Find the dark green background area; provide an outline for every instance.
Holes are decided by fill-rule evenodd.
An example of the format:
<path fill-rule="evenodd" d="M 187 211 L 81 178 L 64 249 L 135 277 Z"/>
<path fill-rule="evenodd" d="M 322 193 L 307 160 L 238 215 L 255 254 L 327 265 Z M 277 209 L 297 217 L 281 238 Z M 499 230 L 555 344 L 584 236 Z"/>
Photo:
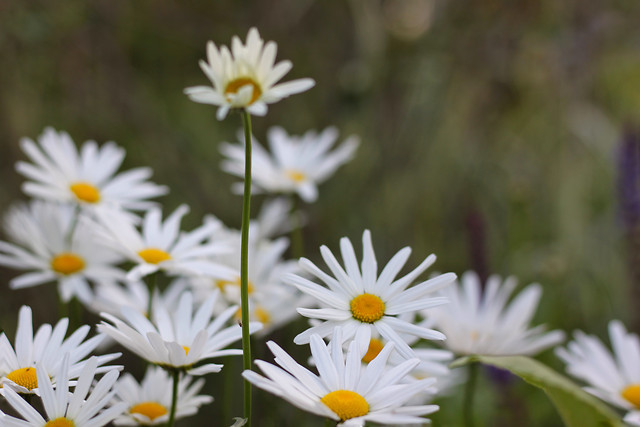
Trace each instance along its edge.
<path fill-rule="evenodd" d="M 470 268 L 519 277 L 522 284 L 538 281 L 545 292 L 535 321 L 570 331 L 581 328 L 605 337 L 607 320 L 617 317 L 630 324 L 640 302 L 629 298 L 628 254 L 617 199 L 617 147 L 624 127 L 640 123 L 640 3 L 632 0 L 557 1 L 553 0 L 359 0 L 199 1 L 121 0 L 17 1 L 0 1 L 0 209 L 23 197 L 13 163 L 24 158 L 17 143 L 21 137 L 36 138 L 46 125 L 69 132 L 76 142 L 113 140 L 128 149 L 124 167 L 151 166 L 155 182 L 170 186 L 172 194 L 162 199 L 166 212 L 185 202 L 193 208 L 185 226 L 194 227 L 205 213 L 214 213 L 230 226 L 240 227 L 241 199 L 228 191 L 236 179 L 220 171 L 219 142 L 235 141 L 241 118 L 233 113 L 223 123 L 215 120 L 215 107 L 191 102 L 182 92 L 185 87 L 209 83 L 197 64 L 204 57 L 207 40 L 226 45 L 236 33 L 244 40 L 249 27 L 256 26 L 264 39 L 278 42 L 278 59 L 290 59 L 295 67 L 283 80 L 312 76 L 317 87 L 270 106 L 268 116 L 253 118 L 254 134 L 262 142 L 269 127 L 278 124 L 294 134 L 335 124 L 343 137 L 354 133 L 362 138 L 356 158 L 320 188 L 319 201 L 305 207 L 310 223 L 304 231 L 306 256 L 317 261 L 321 243 L 337 250 L 339 237 L 349 236 L 359 250 L 362 230 L 371 229 L 380 265 L 407 244 L 415 249 L 407 267 L 414 267 L 431 252 L 439 256 L 434 270 L 461 273 Z M 523 425 L 551 425 L 559 422 L 545 398 L 523 386 L 517 386 L 529 408 L 521 400 L 498 406 L 499 395 L 485 392 L 487 425 L 515 425 L 508 419 L 516 407 Z M 0 300 L 3 325 L 12 337 L 19 304 L 33 305 L 36 323 L 56 321 L 56 307 L 41 295 L 54 295 L 47 287 L 14 292 L 4 285 Z M 435 417 L 436 425 L 457 425 L 459 401 L 442 400 L 442 414 Z M 282 403 L 273 410 L 294 418 L 281 424 L 271 414 L 255 425 L 290 425 L 304 416 Z M 202 419 L 216 418 L 225 399 L 219 395 Z M 280 336 L 289 338 L 305 327 L 303 322 Z M 5 284 L 16 272 L 2 270 L 1 277 Z M 561 370 L 561 366 L 549 352 L 545 360 Z M 256 400 L 278 401 L 257 391 Z M 254 213 L 265 198 L 254 197 Z M 241 394 L 235 399 L 239 416 Z"/>

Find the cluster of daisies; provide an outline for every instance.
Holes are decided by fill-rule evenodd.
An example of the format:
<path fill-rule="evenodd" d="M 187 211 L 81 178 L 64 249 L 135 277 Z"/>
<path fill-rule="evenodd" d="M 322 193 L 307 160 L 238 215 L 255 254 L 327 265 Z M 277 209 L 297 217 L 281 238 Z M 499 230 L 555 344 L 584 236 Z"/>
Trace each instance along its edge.
<path fill-rule="evenodd" d="M 8 241 L 0 241 L 0 264 L 23 272 L 8 283 L 12 289 L 55 283 L 62 306 L 77 303 L 102 317 L 92 338 L 89 325 L 73 325 L 65 316 L 56 325 L 42 324 L 34 334 L 31 307 L 21 307 L 13 346 L 3 331 L 0 335 L 0 394 L 10 410 L 0 413 L 0 426 L 97 427 L 112 423 L 119 425 L 173 424 L 176 419 L 192 415 L 214 399 L 200 393 L 207 375 L 222 370 L 221 357 L 242 354 L 241 348 L 231 348 L 241 337 L 241 233 L 209 214 L 195 230 L 183 231 L 180 223 L 189 210 L 184 204 L 165 216 L 155 200 L 169 189 L 149 181 L 152 173 L 148 167 L 119 172 L 126 152 L 112 141 L 101 145 L 89 140 L 78 147 L 66 133 L 47 128 L 37 141 L 25 139 L 20 143 L 28 160 L 17 163 L 17 171 L 27 179 L 21 188 L 33 200 L 10 208 L 3 223 Z M 255 360 L 258 371 L 244 370 L 244 379 L 300 408 L 345 426 L 361 426 L 368 422 L 400 425 L 425 423 L 438 406 L 431 403 L 435 397 L 454 391 L 466 379 L 448 365 L 456 355 L 533 355 L 563 342 L 564 333 L 529 326 L 541 296 L 541 287 L 533 283 L 511 299 L 517 282 L 493 276 L 485 283 L 469 271 L 458 282 L 455 273 L 424 275 L 437 258 L 431 254 L 410 271 L 402 275 L 412 250 L 405 246 L 379 269 L 370 232 L 363 231 L 360 258 L 349 238 L 339 240 L 339 259 L 326 245 L 319 250 L 324 267 L 306 258 L 286 259 L 289 241 L 284 235 L 301 226 L 294 199 L 310 202 L 318 199 L 318 186 L 353 157 L 359 141 L 352 136 L 335 148 L 339 136 L 335 127 L 294 137 L 278 126 L 268 131 L 268 149 L 254 141 L 252 178 L 255 192 L 278 195 L 267 201 L 249 227 L 248 307 L 249 330 L 256 341 L 300 316 L 308 317 L 310 326 L 295 337 L 295 344 L 310 346 L 309 368 L 299 364 L 273 340 L 266 343 L 276 363 Z M 276 43 L 264 43 L 255 28 L 250 30 L 245 44 L 235 36 L 230 48 L 207 45 L 208 62 L 199 64 L 213 85 L 188 88 L 185 92 L 193 101 L 217 105 L 219 120 L 236 108 L 254 115 L 265 115 L 269 104 L 314 86 L 311 78 L 277 83 L 293 67 L 289 61 L 276 62 Z M 637 336 L 627 332 L 619 321 L 610 323 L 613 354 L 596 338 L 579 332 L 567 347 L 555 350 L 570 374 L 588 383 L 587 391 L 627 411 L 625 422 L 640 426 L 640 346 Z M 221 144 L 224 171 L 245 177 L 246 142 L 242 136 L 237 144 Z M 116 343 L 145 362 L 145 375 L 138 381 L 125 366 L 113 364 L 122 354 L 103 352 Z"/>

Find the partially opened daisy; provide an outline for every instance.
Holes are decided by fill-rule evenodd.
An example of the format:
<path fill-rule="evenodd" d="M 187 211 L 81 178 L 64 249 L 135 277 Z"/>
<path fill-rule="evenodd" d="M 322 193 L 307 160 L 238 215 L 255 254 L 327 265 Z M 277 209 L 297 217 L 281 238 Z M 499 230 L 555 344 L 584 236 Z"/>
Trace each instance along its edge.
<path fill-rule="evenodd" d="M 186 205 L 180 205 L 163 223 L 161 209 L 151 208 L 145 215 L 140 233 L 132 223 L 122 216 L 101 216 L 100 221 L 104 228 L 102 233 L 105 243 L 128 259 L 137 264 L 127 275 L 128 280 L 138 280 L 145 276 L 161 270 L 170 275 L 198 275 L 224 279 L 232 278 L 233 271 L 211 260 L 211 256 L 228 250 L 225 246 L 212 241 L 206 242 L 218 226 L 213 223 L 206 223 L 190 232 L 180 232 L 180 224 L 183 217 L 189 210 Z"/>
<path fill-rule="evenodd" d="M 545 349 L 558 344 L 564 340 L 564 333 L 558 330 L 545 332 L 544 326 L 529 328 L 529 324 L 536 310 L 542 291 L 538 284 L 529 285 L 516 296 L 511 303 L 506 304 L 517 283 L 514 277 L 507 278 L 503 285 L 500 277 L 492 276 L 487 280 L 486 289 L 482 291 L 480 280 L 474 272 L 468 272 L 463 275 L 461 284 L 444 289 L 441 294 L 450 300 L 450 304 L 425 313 L 446 336 L 445 346 L 456 354 L 507 355 L 534 355 Z"/>
<path fill-rule="evenodd" d="M 566 364 L 566 369 L 568 373 L 586 382 L 585 390 L 603 400 L 628 411 L 624 421 L 632 425 L 640 426 L 640 343 L 638 335 L 628 332 L 620 321 L 614 320 L 609 323 L 609 335 L 613 350 L 609 350 L 597 337 L 578 331 L 574 333 L 574 341 L 570 342 L 566 348 L 557 348 L 556 353 Z"/>
<path fill-rule="evenodd" d="M 106 337 L 99 335 L 84 341 L 90 330 L 89 325 L 84 325 L 65 338 L 69 322 L 67 318 L 63 318 L 53 327 L 48 324 L 41 325 L 34 336 L 33 332 L 31 307 L 22 306 L 19 312 L 19 316 L 14 349 L 4 332 L 0 334 L 0 391 L 4 392 L 10 388 L 20 393 L 27 394 L 41 394 L 38 371 L 38 366 L 46 370 L 47 376 L 54 385 L 58 382 L 63 368 L 62 355 L 68 354 L 67 360 L 69 365 L 66 369 L 67 380 L 77 378 L 87 362 L 87 358 Z M 95 358 L 95 371 L 104 372 L 115 368 L 105 364 L 119 357 L 121 353 L 112 353 Z"/>
<path fill-rule="evenodd" d="M 413 406 L 405 406 L 406 402 L 416 394 L 430 388 L 436 380 L 426 379 L 407 384 L 401 382 L 408 373 L 420 363 L 417 359 L 411 359 L 391 368 L 387 368 L 386 362 L 395 344 L 388 343 L 380 354 L 363 369 L 361 365 L 362 355 L 355 342 L 350 345 L 345 359 L 341 345 L 333 345 L 330 351 L 319 335 L 313 334 L 310 338 L 311 352 L 319 374 L 315 374 L 300 365 L 280 347 L 272 341 L 267 342 L 278 366 L 259 360 L 254 361 L 266 377 L 251 371 L 244 371 L 243 376 L 255 385 L 286 400 L 295 406 L 306 411 L 338 421 L 340 426 L 362 426 L 368 421 L 381 424 L 421 424 L 429 421 L 420 417 L 437 411 L 438 405 Z M 335 335 L 339 336 L 340 332 L 336 331 Z"/>
<path fill-rule="evenodd" d="M 231 108 L 245 108 L 251 115 L 265 116 L 268 104 L 274 103 L 293 94 L 303 92 L 314 86 L 315 82 L 308 77 L 279 84 L 275 84 L 292 68 L 292 63 L 287 60 L 275 63 L 277 44 L 272 41 L 264 43 L 256 28 L 250 28 L 245 46 L 236 35 L 232 40 L 231 51 L 226 45 L 219 48 L 211 41 L 207 43 L 207 56 L 208 62 L 200 61 L 199 65 L 214 86 L 203 86 L 189 87 L 184 91 L 195 102 L 218 105 L 217 118 L 222 121 Z"/>
<path fill-rule="evenodd" d="M 70 393 L 70 382 L 68 354 L 63 356 L 58 354 L 62 366 L 58 382 L 54 387 L 45 368 L 40 365 L 36 366 L 38 383 L 41 384 L 41 398 L 45 413 L 44 417 L 12 389 L 5 390 L 4 394 L 7 401 L 23 419 L 4 414 L 0 421 L 0 425 L 8 427 L 100 427 L 109 423 L 126 409 L 126 404 L 118 403 L 105 409 L 106 405 L 110 402 L 114 394 L 113 387 L 120 373 L 113 369 L 108 372 L 92 387 L 97 370 L 98 363 L 95 357 L 90 358 L 79 374 L 75 388 Z"/>
<path fill-rule="evenodd" d="M 114 425 L 149 425 L 166 424 L 169 418 L 170 406 L 172 402 L 172 378 L 166 371 L 159 367 L 149 366 L 142 380 L 139 384 L 132 375 L 127 373 L 116 384 L 116 401 L 125 403 L 127 410 L 114 421 Z M 204 379 L 200 379 L 194 382 L 192 377 L 184 376 L 179 380 L 175 418 L 180 419 L 196 414 L 200 406 L 214 401 L 211 396 L 197 394 L 204 384 Z"/>
<path fill-rule="evenodd" d="M 411 249 L 406 247 L 399 251 L 388 263 L 379 275 L 370 233 L 367 229 L 363 234 L 363 255 L 362 266 L 358 266 L 353 246 L 348 238 L 341 238 L 340 245 L 345 268 L 341 266 L 335 257 L 325 245 L 320 248 L 322 256 L 333 276 L 328 275 L 306 258 L 300 260 L 301 268 L 323 282 L 327 287 L 318 284 L 298 275 L 287 275 L 284 280 L 317 300 L 321 309 L 298 308 L 298 312 L 302 315 L 313 319 L 325 320 L 321 324 L 314 326 L 295 337 L 294 341 L 298 344 L 308 343 L 311 334 L 318 334 L 323 337 L 330 336 L 336 326 L 341 329 L 343 341 L 355 338 L 363 355 L 369 343 L 373 330 L 387 340 L 395 343 L 398 352 L 406 358 L 414 357 L 414 353 L 401 335 L 415 336 L 426 339 L 442 340 L 446 337 L 440 332 L 413 324 L 403 319 L 398 315 L 437 306 L 447 302 L 446 298 L 431 296 L 434 292 L 446 286 L 457 277 L 452 273 L 442 274 L 412 286 L 413 282 L 431 265 L 435 262 L 435 255 L 431 255 L 406 276 L 395 279 L 409 257 Z"/>
<path fill-rule="evenodd" d="M 242 354 L 241 350 L 224 348 L 241 338 L 241 328 L 236 324 L 226 327 L 225 326 L 237 310 L 237 306 L 230 307 L 217 317 L 213 318 L 213 309 L 218 293 L 214 292 L 194 313 L 193 298 L 191 292 L 185 292 L 181 297 L 176 308 L 168 308 L 158 300 L 154 301 L 152 321 L 136 310 L 128 307 L 122 308 L 122 316 L 125 321 L 106 313 L 101 314 L 107 321 L 98 325 L 98 329 L 145 360 L 167 369 L 179 369 L 193 375 L 199 375 L 221 371 L 222 364 L 207 363 L 208 359 L 228 355 Z M 260 328 L 260 324 L 254 323 L 249 325 L 252 333 Z"/>
<path fill-rule="evenodd" d="M 124 272 L 114 265 L 122 259 L 117 253 L 102 245 L 96 237 L 94 228 L 83 218 L 76 220 L 72 206 L 35 200 L 29 205 L 18 205 L 11 208 L 5 217 L 5 230 L 14 243 L 0 241 L 0 264 L 28 272 L 10 280 L 10 286 L 15 289 L 33 286 L 57 281 L 59 295 L 65 303 L 75 296 L 85 303 L 93 297 L 89 282 L 97 283 L 116 280 L 124 278 Z"/>
<path fill-rule="evenodd" d="M 147 210 L 152 204 L 148 199 L 166 194 L 168 190 L 166 186 L 159 186 L 146 180 L 153 174 L 149 168 L 138 168 L 116 174 L 125 156 L 125 150 L 110 141 L 99 147 L 95 141 L 86 141 L 79 150 L 66 132 L 57 132 L 51 128 L 46 128 L 37 143 L 25 137 L 21 142 L 22 148 L 33 163 L 17 162 L 16 169 L 30 180 L 23 185 L 23 191 L 30 196 L 48 200 L 72 203 L 90 211 L 101 210 Z"/>
<path fill-rule="evenodd" d="M 320 133 L 309 131 L 302 136 L 290 136 L 281 127 L 272 127 L 268 133 L 270 153 L 254 139 L 253 144 L 252 159 L 253 163 L 252 172 L 253 183 L 256 187 L 256 191 L 274 193 L 297 193 L 305 202 L 314 202 L 317 198 L 317 185 L 325 181 L 342 165 L 352 158 L 359 143 L 358 138 L 354 136 L 349 137 L 340 147 L 330 152 L 338 137 L 338 131 L 331 126 Z M 222 163 L 223 170 L 240 177 L 244 177 L 245 148 L 243 143 L 235 145 L 229 144 L 221 144 L 221 152 L 230 159 Z M 241 184 L 233 189 L 240 193 L 242 189 Z"/>

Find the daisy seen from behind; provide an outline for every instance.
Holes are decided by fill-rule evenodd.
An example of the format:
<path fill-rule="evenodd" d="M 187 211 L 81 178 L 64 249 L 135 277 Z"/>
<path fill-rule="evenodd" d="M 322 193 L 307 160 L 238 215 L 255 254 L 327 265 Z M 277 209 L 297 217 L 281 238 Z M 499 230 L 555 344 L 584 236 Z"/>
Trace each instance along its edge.
<path fill-rule="evenodd" d="M 574 333 L 574 340 L 569 343 L 566 348 L 556 347 L 556 355 L 565 362 L 567 372 L 573 376 L 582 380 L 589 384 L 585 387 L 586 391 L 611 404 L 628 411 L 624 419 L 629 425 L 640 426 L 640 342 L 638 335 L 628 332 L 620 321 L 614 320 L 609 323 L 609 334 L 613 351 L 609 350 L 597 337 L 578 331 Z"/>
<path fill-rule="evenodd" d="M 325 181 L 342 165 L 352 159 L 359 142 L 357 137 L 351 136 L 339 147 L 330 152 L 338 137 L 336 128 L 330 127 L 321 132 L 309 131 L 300 137 L 288 135 L 284 129 L 279 127 L 271 127 L 268 132 L 269 152 L 254 139 L 252 157 L 253 157 L 252 178 L 256 191 L 272 193 L 294 193 L 306 202 L 314 202 L 318 195 L 317 185 Z M 221 147 L 221 152 L 229 159 L 222 162 L 222 169 L 229 173 L 244 178 L 245 147 L 243 143 L 235 144 L 224 143 Z M 234 190 L 241 192 L 242 188 L 239 184 Z"/>
<path fill-rule="evenodd" d="M 434 326 L 443 332 L 448 339 L 443 343 L 448 349 L 459 355 L 465 354 L 494 355 L 534 355 L 545 349 L 558 344 L 564 340 L 564 332 L 557 330 L 546 332 L 542 325 L 530 329 L 529 324 L 536 310 L 542 291 L 540 285 L 532 284 L 523 289 L 509 304 L 508 301 L 517 283 L 515 278 L 510 277 L 503 283 L 499 276 L 492 276 L 487 280 L 486 289 L 482 290 L 480 279 L 474 272 L 467 272 L 463 276 L 460 284 L 443 289 L 442 295 L 450 300 L 450 304 L 425 313 L 425 316 L 434 322 Z"/>
<path fill-rule="evenodd" d="M 280 347 L 272 341 L 267 343 L 275 358 L 276 365 L 259 360 L 254 361 L 266 377 L 245 369 L 243 376 L 254 385 L 280 397 L 297 407 L 306 411 L 338 421 L 340 426 L 362 426 L 368 421 L 383 424 L 421 424 L 429 421 L 420 417 L 437 411 L 437 405 L 407 406 L 403 405 L 416 394 L 429 389 L 436 380 L 426 379 L 407 384 L 400 383 L 406 375 L 420 363 L 417 359 L 406 360 L 399 365 L 391 368 L 386 368 L 387 360 L 394 346 L 393 342 L 387 344 L 380 354 L 363 369 L 361 363 L 362 355 L 356 342 L 352 342 L 345 357 L 341 345 L 333 345 L 330 350 L 318 334 L 313 334 L 310 338 L 311 353 L 318 371 L 318 376 L 300 365 Z M 336 329 L 334 336 L 339 338 L 341 333 Z"/>
<path fill-rule="evenodd" d="M 231 50 L 226 45 L 219 48 L 210 40 L 207 45 L 207 61 L 200 61 L 199 65 L 213 86 L 200 86 L 185 88 L 185 92 L 192 101 L 219 106 L 216 117 L 220 120 L 224 119 L 230 109 L 241 108 L 253 115 L 264 116 L 267 111 L 267 104 L 275 103 L 293 94 L 304 92 L 314 86 L 315 82 L 309 78 L 298 79 L 284 83 L 276 84 L 292 67 L 292 63 L 287 60 L 275 63 L 277 44 L 272 41 L 264 43 L 256 28 L 250 28 L 245 46 L 237 36 L 232 37 Z"/>
<path fill-rule="evenodd" d="M 298 312 L 307 318 L 325 320 L 300 334 L 293 340 L 297 344 L 306 344 L 313 333 L 324 337 L 329 336 L 336 327 L 341 328 L 343 342 L 355 338 L 359 344 L 361 353 L 365 353 L 374 330 L 377 335 L 395 343 L 397 351 L 406 358 L 414 357 L 414 353 L 401 335 L 418 337 L 433 340 L 442 340 L 446 337 L 438 331 L 413 324 L 403 319 L 400 315 L 437 306 L 447 302 L 446 298 L 431 296 L 435 292 L 455 280 L 455 273 L 446 273 L 414 285 L 412 284 L 437 258 L 432 254 L 410 273 L 398 279 L 396 277 L 408 259 L 412 249 L 406 247 L 395 254 L 379 274 L 369 230 L 363 232 L 363 257 L 361 266 L 358 265 L 354 249 L 348 237 L 339 240 L 345 268 L 341 266 L 330 250 L 325 245 L 320 248 L 323 259 L 334 276 L 327 274 L 306 258 L 300 259 L 300 268 L 323 282 L 325 287 L 298 275 L 287 275 L 284 280 L 318 301 L 321 309 L 299 308 Z"/>

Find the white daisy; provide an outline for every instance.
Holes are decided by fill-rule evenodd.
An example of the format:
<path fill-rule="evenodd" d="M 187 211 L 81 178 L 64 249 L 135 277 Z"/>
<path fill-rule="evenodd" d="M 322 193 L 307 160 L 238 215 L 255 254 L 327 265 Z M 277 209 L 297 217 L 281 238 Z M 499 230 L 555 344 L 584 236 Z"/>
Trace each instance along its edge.
<path fill-rule="evenodd" d="M 447 336 L 445 346 L 456 354 L 509 355 L 533 355 L 564 340 L 564 333 L 557 330 L 545 333 L 542 325 L 530 329 L 529 324 L 536 310 L 542 291 L 538 284 L 529 285 L 507 306 L 507 302 L 516 284 L 515 278 L 509 277 L 502 285 L 500 276 L 492 276 L 487 280 L 486 289 L 482 291 L 480 280 L 474 272 L 468 272 L 463 275 L 461 286 L 456 285 L 443 290 L 441 294 L 450 300 L 450 304 L 425 314 L 434 321 L 435 326 Z"/>
<path fill-rule="evenodd" d="M 172 402 L 172 388 L 173 380 L 169 373 L 159 367 L 150 366 L 147 370 L 142 380 L 139 384 L 132 375 L 126 374 L 118 381 L 115 388 L 116 392 L 116 402 L 125 402 L 127 409 L 123 414 L 114 420 L 114 425 L 154 425 L 167 423 Z M 184 376 L 179 380 L 175 418 L 178 419 L 183 418 L 196 414 L 200 406 L 212 402 L 213 397 L 205 395 L 197 395 L 204 384 L 204 378 L 192 383 L 192 377 Z"/>
<path fill-rule="evenodd" d="M 318 334 L 313 334 L 310 338 L 311 353 L 320 375 L 316 375 L 297 363 L 282 349 L 272 341 L 267 343 L 274 356 L 278 366 L 256 359 L 256 364 L 266 376 L 266 378 L 252 371 L 243 371 L 243 377 L 257 386 L 286 400 L 297 407 L 315 414 L 340 421 L 340 425 L 349 426 L 363 426 L 367 421 L 383 424 L 421 424 L 429 421 L 420 416 L 435 412 L 439 407 L 434 405 L 420 406 L 403 406 L 415 394 L 428 389 L 433 385 L 435 379 L 427 379 L 408 384 L 401 383 L 404 377 L 420 363 L 417 359 L 408 360 L 393 368 L 386 369 L 387 360 L 395 344 L 390 343 L 382 350 L 376 359 L 369 363 L 365 369 L 361 369 L 361 354 L 355 342 L 350 345 L 345 359 L 341 345 L 335 345 L 329 350 Z M 334 336 L 339 336 L 340 332 L 336 331 Z"/>
<path fill-rule="evenodd" d="M 370 233 L 367 229 L 363 234 L 363 259 L 361 269 L 358 265 L 353 247 L 348 238 L 342 238 L 340 244 L 345 270 L 326 246 L 321 247 L 321 255 L 335 278 L 325 273 L 307 259 L 303 258 L 299 261 L 302 269 L 321 280 L 329 289 L 297 275 L 285 275 L 285 282 L 289 283 L 318 300 L 322 308 L 318 309 L 299 308 L 298 312 L 302 315 L 313 319 L 321 319 L 326 321 L 313 327 L 295 337 L 294 341 L 298 344 L 307 343 L 312 334 L 318 334 L 323 337 L 330 335 L 337 326 L 342 330 L 342 337 L 344 341 L 354 337 L 361 346 L 361 353 L 365 352 L 373 330 L 387 340 L 395 343 L 398 352 L 407 358 L 416 356 L 400 334 L 435 340 L 442 340 L 446 337 L 441 333 L 428 328 L 415 325 L 403 319 L 398 315 L 437 306 L 448 302 L 445 298 L 428 295 L 446 286 L 456 278 L 454 273 L 446 273 L 409 287 L 436 259 L 435 255 L 430 255 L 417 267 L 404 277 L 394 280 L 411 253 L 411 248 L 405 247 L 392 258 L 379 275 Z"/>
<path fill-rule="evenodd" d="M 231 52 L 225 45 L 219 50 L 213 42 L 209 41 L 207 45 L 207 62 L 200 60 L 199 65 L 214 86 L 200 86 L 185 88 L 185 92 L 193 101 L 219 106 L 216 117 L 222 121 L 231 108 L 245 108 L 251 115 L 264 116 L 267 111 L 267 104 L 274 103 L 293 94 L 303 92 L 314 86 L 315 82 L 309 77 L 275 85 L 292 67 L 292 63 L 287 60 L 275 64 L 277 45 L 272 40 L 264 44 L 256 28 L 250 28 L 245 46 L 236 35 L 232 38 Z"/>
<path fill-rule="evenodd" d="M 338 148 L 333 151 L 329 151 L 337 140 L 339 132 L 333 127 L 329 127 L 319 134 L 314 131 L 309 131 L 300 137 L 290 136 L 281 127 L 271 127 L 267 133 L 271 154 L 254 139 L 252 155 L 252 179 L 257 191 L 276 193 L 296 193 L 306 202 L 316 201 L 318 193 L 317 185 L 325 181 L 342 165 L 352 158 L 359 142 L 357 137 L 351 136 Z M 243 178 L 245 155 L 244 138 L 240 138 L 243 142 L 237 145 L 221 144 L 221 152 L 229 158 L 221 164 L 224 171 Z M 242 183 L 234 187 L 235 192 L 242 192 Z"/>
<path fill-rule="evenodd" d="M 106 425 L 126 409 L 126 404 L 120 402 L 104 410 L 108 402 L 112 399 L 115 392 L 111 390 L 119 375 L 118 371 L 113 369 L 106 373 L 95 385 L 89 394 L 97 370 L 98 360 L 94 357 L 90 358 L 80 373 L 73 392 L 70 392 L 70 382 L 68 354 L 62 357 L 58 354 L 62 364 L 59 381 L 54 388 L 45 368 L 41 365 L 36 366 L 37 380 L 41 388 L 41 399 L 46 415 L 46 419 L 42 415 L 13 390 L 9 389 L 5 390 L 5 397 L 8 402 L 20 415 L 23 419 L 5 415 L 0 420 L 0 424 L 4 427 L 100 427 Z"/>
<path fill-rule="evenodd" d="M 150 168 L 137 168 L 115 175 L 125 156 L 125 150 L 112 142 L 107 142 L 100 148 L 95 141 L 86 141 L 79 151 L 67 133 L 63 132 L 57 133 L 53 128 L 46 128 L 38 140 L 39 146 L 32 140 L 25 138 L 21 141 L 22 148 L 33 163 L 18 162 L 16 166 L 18 172 L 31 180 L 23 184 L 23 191 L 30 196 L 48 200 L 72 203 L 90 211 L 103 210 L 146 210 L 153 204 L 146 199 L 166 194 L 169 190 L 164 186 L 159 186 L 147 181 L 152 173 Z"/>
<path fill-rule="evenodd" d="M 32 313 L 30 307 L 24 306 L 20 307 L 15 343 L 15 350 L 4 333 L 0 334 L 0 392 L 10 388 L 20 393 L 29 393 L 42 394 L 39 387 L 37 366 L 43 367 L 54 384 L 58 382 L 63 365 L 61 355 L 69 354 L 68 380 L 77 378 L 87 362 L 86 357 L 106 338 L 100 334 L 84 341 L 90 330 L 88 324 L 78 328 L 75 332 L 65 339 L 68 326 L 68 318 L 63 318 L 53 327 L 48 324 L 40 325 L 34 337 L 32 322 Z M 97 366 L 101 366 L 97 371 L 102 373 L 115 367 L 103 365 L 119 357 L 119 352 L 96 357 Z"/>
<path fill-rule="evenodd" d="M 94 227 L 83 218 L 76 219 L 72 206 L 58 204 L 35 200 L 29 205 L 20 205 L 12 207 L 5 217 L 4 226 L 8 235 L 15 243 L 0 241 L 0 264 L 13 268 L 30 271 L 11 280 L 9 285 L 15 289 L 38 285 L 54 281 L 58 281 L 58 291 L 62 300 L 66 302 L 76 295 L 84 303 L 93 297 L 89 281 L 96 283 L 124 278 L 124 272 L 113 265 L 121 260 L 120 256 L 100 244 L 95 234 Z"/>
<path fill-rule="evenodd" d="M 154 301 L 152 317 L 152 322 L 136 310 L 125 306 L 122 310 L 124 321 L 106 313 L 102 313 L 103 317 L 111 323 L 102 322 L 97 328 L 145 360 L 168 369 L 181 369 L 192 375 L 200 375 L 221 370 L 222 365 L 210 363 L 201 364 L 207 359 L 228 355 L 241 355 L 241 350 L 223 348 L 241 338 L 242 332 L 238 324 L 222 328 L 237 310 L 237 306 L 230 307 L 217 317 L 213 319 L 213 308 L 219 293 L 215 292 L 193 313 L 193 298 L 191 292 L 184 292 L 176 308 L 171 310 L 158 300 Z M 250 328 L 251 332 L 258 330 L 261 324 L 251 323 Z"/>
<path fill-rule="evenodd" d="M 233 272 L 229 269 L 212 261 L 208 257 L 227 251 L 226 247 L 215 242 L 203 243 L 215 232 L 216 224 L 206 223 L 190 232 L 180 232 L 180 223 L 183 217 L 189 210 L 186 205 L 181 205 L 162 223 L 162 214 L 160 208 L 152 208 L 146 213 L 142 225 L 142 232 L 138 231 L 132 223 L 120 216 L 102 216 L 100 219 L 105 228 L 101 234 L 105 238 L 105 243 L 128 259 L 137 264 L 127 275 L 127 280 L 139 280 L 143 277 L 161 270 L 171 275 L 202 275 L 215 278 L 228 279 L 232 276 Z"/>
<path fill-rule="evenodd" d="M 595 336 L 587 335 L 580 331 L 574 333 L 575 340 L 569 343 L 567 348 L 556 348 L 556 354 L 567 364 L 566 369 L 568 373 L 588 383 L 586 391 L 620 408 L 630 411 L 625 418 L 625 422 L 634 425 L 640 425 L 640 343 L 638 335 L 628 332 L 620 321 L 613 321 L 609 322 L 609 332 L 613 353 Z"/>

